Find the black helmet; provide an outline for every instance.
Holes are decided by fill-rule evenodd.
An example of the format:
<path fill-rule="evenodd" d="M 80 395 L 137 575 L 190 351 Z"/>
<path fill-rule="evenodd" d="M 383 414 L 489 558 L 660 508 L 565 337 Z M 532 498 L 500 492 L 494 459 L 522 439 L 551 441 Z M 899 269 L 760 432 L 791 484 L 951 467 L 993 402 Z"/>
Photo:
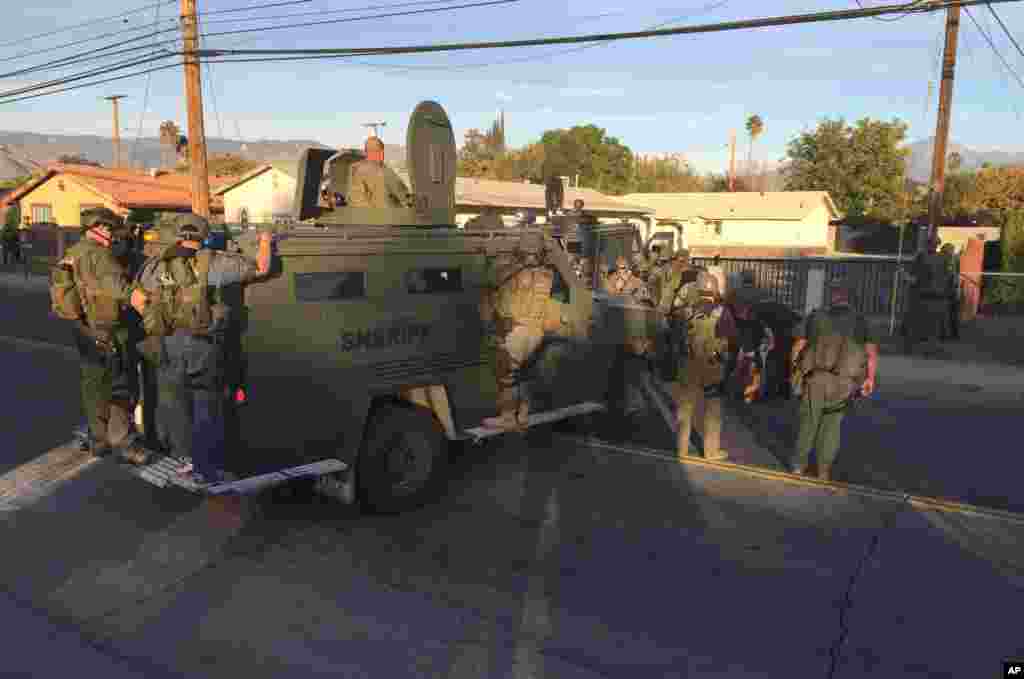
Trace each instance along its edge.
<path fill-rule="evenodd" d="M 178 218 L 176 225 L 176 235 L 178 240 L 184 240 L 202 242 L 207 238 L 210 232 L 210 228 L 208 220 L 201 216 L 193 213 L 187 213 Z"/>
<path fill-rule="evenodd" d="M 81 223 L 83 231 L 88 231 L 97 227 L 107 227 L 112 233 L 124 231 L 128 230 L 122 218 L 113 211 L 108 208 L 102 207 L 84 209 L 81 214 Z"/>

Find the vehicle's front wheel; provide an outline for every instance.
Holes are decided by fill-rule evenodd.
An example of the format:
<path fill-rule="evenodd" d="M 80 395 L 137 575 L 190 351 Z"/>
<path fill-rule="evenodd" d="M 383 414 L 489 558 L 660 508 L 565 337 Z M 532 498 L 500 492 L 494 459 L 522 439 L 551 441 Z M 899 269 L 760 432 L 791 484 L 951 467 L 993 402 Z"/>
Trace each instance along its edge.
<path fill-rule="evenodd" d="M 378 513 L 397 513 L 418 507 L 439 493 L 446 479 L 448 458 L 445 439 L 441 427 L 429 410 L 418 406 L 393 404 L 386 404 L 374 411 L 359 459 L 357 477 L 359 496 L 366 507 Z"/>

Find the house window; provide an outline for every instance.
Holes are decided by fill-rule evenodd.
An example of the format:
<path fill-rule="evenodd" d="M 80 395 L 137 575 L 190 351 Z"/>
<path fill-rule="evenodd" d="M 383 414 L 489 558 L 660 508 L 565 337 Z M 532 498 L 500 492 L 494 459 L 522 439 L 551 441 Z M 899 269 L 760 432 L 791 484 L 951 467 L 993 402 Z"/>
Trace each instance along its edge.
<path fill-rule="evenodd" d="M 53 223 L 52 206 L 48 205 L 43 205 L 35 204 L 31 206 L 31 211 L 32 223 Z"/>
<path fill-rule="evenodd" d="M 296 299 L 302 302 L 310 302 L 353 299 L 366 297 L 366 272 L 322 272 L 298 274 L 294 274 L 294 284 Z"/>
<path fill-rule="evenodd" d="M 411 294 L 423 294 L 461 292 L 463 288 L 461 272 L 460 268 L 431 268 L 427 269 L 412 270 L 406 273 L 405 279 L 407 291 Z"/>

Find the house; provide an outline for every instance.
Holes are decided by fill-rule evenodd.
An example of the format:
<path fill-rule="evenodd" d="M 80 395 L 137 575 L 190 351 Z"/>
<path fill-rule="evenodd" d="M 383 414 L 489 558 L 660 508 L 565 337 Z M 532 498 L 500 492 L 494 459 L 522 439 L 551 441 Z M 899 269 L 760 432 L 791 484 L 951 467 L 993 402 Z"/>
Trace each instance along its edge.
<path fill-rule="evenodd" d="M 945 218 L 937 230 L 939 238 L 943 244 L 952 243 L 958 253 L 962 252 L 966 247 L 967 242 L 972 239 L 977 239 L 987 242 L 997 242 L 1001 239 L 1002 231 L 1001 227 L 993 223 L 992 219 L 978 218 Z"/>
<path fill-rule="evenodd" d="M 270 223 L 280 218 L 291 218 L 298 175 L 298 162 L 274 161 L 257 168 L 234 181 L 221 186 L 215 193 L 223 199 L 225 222 L 230 223 Z"/>
<path fill-rule="evenodd" d="M 546 210 L 545 186 L 537 184 L 459 177 L 456 181 L 456 223 L 463 227 L 468 220 L 490 208 L 497 210 L 507 224 L 512 225 L 518 223 L 520 214 L 530 214 L 536 217 L 536 223 L 544 223 Z M 602 222 L 627 220 L 640 222 L 645 225 L 654 212 L 650 208 L 606 195 L 592 189 L 567 187 L 564 191 L 564 207 L 571 208 L 575 200 L 584 200 L 584 210 Z"/>
<path fill-rule="evenodd" d="M 812 256 L 831 253 L 835 250 L 836 230 L 829 222 L 843 216 L 826 191 L 802 192 L 750 192 L 629 194 L 617 200 L 650 208 L 654 213 L 651 228 L 644 237 L 649 238 L 664 231 L 678 233 L 693 256 L 754 257 Z"/>
<path fill-rule="evenodd" d="M 0 208 L 19 202 L 22 218 L 28 217 L 31 224 L 57 226 L 53 234 L 37 233 L 37 238 L 55 240 L 56 253 L 59 257 L 63 253 L 66 231 L 81 227 L 81 211 L 89 208 L 106 207 L 121 215 L 127 215 L 131 209 L 150 209 L 163 212 L 183 212 L 191 210 L 191 178 L 187 175 L 58 163 L 48 166 L 44 173 L 24 184 L 3 199 Z M 223 211 L 222 202 L 218 197 L 211 196 L 211 211 L 216 215 Z M 224 183 L 225 178 L 210 177 L 212 188 Z"/>

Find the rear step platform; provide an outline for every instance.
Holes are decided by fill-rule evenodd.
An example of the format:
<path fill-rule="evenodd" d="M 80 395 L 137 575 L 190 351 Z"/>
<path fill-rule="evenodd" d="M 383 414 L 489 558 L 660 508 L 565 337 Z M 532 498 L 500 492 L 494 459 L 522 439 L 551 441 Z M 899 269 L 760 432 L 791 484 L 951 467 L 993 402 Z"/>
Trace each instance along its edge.
<path fill-rule="evenodd" d="M 158 487 L 175 486 L 196 494 L 209 495 L 244 495 L 253 494 L 270 487 L 305 478 L 314 478 L 348 469 L 349 465 L 337 459 L 329 459 L 306 465 L 298 466 L 240 479 L 236 481 L 204 485 L 194 483 L 191 479 L 178 473 L 181 463 L 171 457 L 159 456 L 155 461 L 147 465 L 139 466 L 124 465 L 125 470 L 141 479 Z"/>
<path fill-rule="evenodd" d="M 602 403 L 592 402 L 586 402 L 560 409 L 532 414 L 528 416 L 526 428 L 558 421 L 572 417 L 606 410 L 606 406 Z M 476 441 L 509 432 L 503 428 L 491 428 L 480 426 L 465 430 L 466 436 Z"/>
<path fill-rule="evenodd" d="M 253 494 L 267 488 L 300 479 L 315 478 L 349 469 L 349 465 L 337 459 L 328 459 L 310 464 L 287 468 L 223 483 L 207 484 L 197 484 L 187 477 L 178 473 L 181 462 L 173 458 L 154 453 L 154 460 L 148 464 L 139 466 L 124 464 L 123 468 L 129 473 L 155 486 L 162 488 L 169 486 L 181 488 L 193 493 L 205 495 L 242 495 Z M 73 429 L 74 438 L 84 450 L 91 444 L 87 424 Z"/>

